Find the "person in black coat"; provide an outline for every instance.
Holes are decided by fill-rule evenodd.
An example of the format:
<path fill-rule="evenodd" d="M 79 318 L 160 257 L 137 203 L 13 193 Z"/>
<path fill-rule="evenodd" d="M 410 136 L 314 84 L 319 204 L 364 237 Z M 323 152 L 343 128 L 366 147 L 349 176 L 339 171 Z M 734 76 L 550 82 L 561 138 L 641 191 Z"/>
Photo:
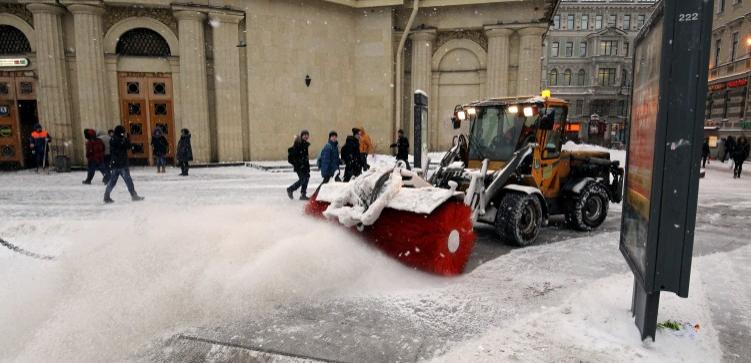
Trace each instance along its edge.
<path fill-rule="evenodd" d="M 158 173 L 166 173 L 166 159 L 169 152 L 169 143 L 167 139 L 164 135 L 163 130 L 159 127 L 157 127 L 152 136 L 151 144 L 157 168 Z"/>
<path fill-rule="evenodd" d="M 131 149 L 131 144 L 123 126 L 119 125 L 114 129 L 114 134 L 110 141 L 111 163 L 111 174 L 105 191 L 104 198 L 104 203 L 114 203 L 110 196 L 111 192 L 117 183 L 119 176 L 123 178 L 133 201 L 140 201 L 144 199 L 136 193 L 129 170 L 129 166 L 128 153 Z"/>
<path fill-rule="evenodd" d="M 735 149 L 736 143 L 735 138 L 734 140 L 733 136 L 728 136 L 725 143 L 725 154 L 722 161 L 724 164 L 725 158 L 733 160 L 733 153 Z"/>
<path fill-rule="evenodd" d="M 706 137 L 703 145 L 702 148 L 702 168 L 705 168 L 707 161 L 709 157 L 710 153 L 709 139 L 707 138 Z"/>
<path fill-rule="evenodd" d="M 342 159 L 345 165 L 345 173 L 343 181 L 346 182 L 350 181 L 353 176 L 359 176 L 362 172 L 359 138 L 360 138 L 360 129 L 354 128 L 352 130 L 353 134 L 347 137 L 345 144 L 342 148 L 341 153 Z"/>
<path fill-rule="evenodd" d="M 734 163 L 734 178 L 741 178 L 742 168 L 743 164 L 748 157 L 751 152 L 751 146 L 748 141 L 745 137 L 740 137 L 735 145 L 732 156 Z"/>
<path fill-rule="evenodd" d="M 185 128 L 181 130 L 181 137 L 178 143 L 176 157 L 179 165 L 181 169 L 181 176 L 188 176 L 189 170 L 189 162 L 193 160 L 192 148 L 191 143 L 191 135 L 188 129 Z"/>
<path fill-rule="evenodd" d="M 301 192 L 299 200 L 308 200 L 307 193 L 307 187 L 310 177 L 309 151 L 308 150 L 310 145 L 308 141 L 310 135 L 307 130 L 303 130 L 295 139 L 291 151 L 291 160 L 293 168 L 298 177 L 297 181 L 287 188 L 287 194 L 290 199 L 294 198 L 293 193 L 299 188 Z"/>
<path fill-rule="evenodd" d="M 402 161 L 405 163 L 408 170 L 412 170 L 408 161 L 409 151 L 409 142 L 403 130 L 399 128 L 397 142 L 390 146 L 397 149 L 396 157 L 397 161 Z"/>

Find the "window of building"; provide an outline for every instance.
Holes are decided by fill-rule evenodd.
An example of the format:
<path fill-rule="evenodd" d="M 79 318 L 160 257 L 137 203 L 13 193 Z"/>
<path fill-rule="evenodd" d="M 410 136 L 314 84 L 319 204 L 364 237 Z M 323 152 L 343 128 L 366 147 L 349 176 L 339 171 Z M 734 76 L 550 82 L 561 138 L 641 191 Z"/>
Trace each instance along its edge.
<path fill-rule="evenodd" d="M 624 56 L 627 57 L 629 56 L 630 48 L 630 43 L 628 42 L 624 42 Z"/>
<path fill-rule="evenodd" d="M 616 68 L 600 68 L 598 71 L 598 77 L 599 85 L 604 86 L 611 86 L 615 85 L 616 79 Z"/>
<path fill-rule="evenodd" d="M 720 65 L 721 42 L 721 39 L 717 39 L 715 43 L 715 49 L 714 66 L 717 67 Z"/>
<path fill-rule="evenodd" d="M 595 22 L 595 29 L 597 30 L 602 29 L 602 25 L 603 17 L 602 15 L 596 15 Z"/>
<path fill-rule="evenodd" d="M 559 15 L 555 15 L 553 19 L 553 29 L 560 29 L 560 17 Z"/>
<path fill-rule="evenodd" d="M 567 42 L 565 46 L 565 49 L 566 57 L 572 57 L 573 55 L 573 42 Z"/>
<path fill-rule="evenodd" d="M 558 57 L 559 55 L 559 42 L 553 42 L 551 46 L 551 57 Z"/>
<path fill-rule="evenodd" d="M 139 56 L 148 56 L 165 57 L 171 55 L 171 51 L 167 42 L 160 34 L 150 29 L 144 28 L 134 28 L 120 35 L 116 47 L 116 52 L 118 55 Z"/>
<path fill-rule="evenodd" d="M 617 15 L 615 14 L 610 14 L 608 18 L 608 27 L 615 27 L 617 22 Z"/>
<path fill-rule="evenodd" d="M 739 34 L 740 33 L 736 32 L 732 34 L 731 56 L 731 61 L 733 61 L 736 59 L 738 43 L 739 41 Z"/>
<path fill-rule="evenodd" d="M 588 30 L 589 28 L 589 16 L 585 14 L 586 15 L 581 15 L 580 22 L 580 26 L 582 30 Z"/>
<path fill-rule="evenodd" d="M 728 91 L 726 91 L 724 95 L 724 100 L 723 107 L 722 118 L 727 118 L 729 105 L 730 101 L 730 92 Z"/>
<path fill-rule="evenodd" d="M 564 73 L 563 80 L 563 85 L 570 86 L 572 85 L 572 72 L 570 69 L 566 69 Z"/>
<path fill-rule="evenodd" d="M 582 42 L 580 43 L 579 52 L 579 56 L 582 57 L 586 57 L 587 55 L 587 42 Z"/>
<path fill-rule="evenodd" d="M 624 69 L 622 70 L 621 81 L 621 86 L 625 87 L 629 85 L 630 83 L 630 81 L 628 77 L 628 71 Z"/>
<path fill-rule="evenodd" d="M 725 7 L 725 0 L 718 0 L 718 8 L 717 12 L 720 13 L 722 13 L 724 11 Z"/>
<path fill-rule="evenodd" d="M 577 78 L 577 85 L 582 86 L 584 86 L 586 83 L 586 73 L 584 69 L 582 69 L 578 71 Z"/>
<path fill-rule="evenodd" d="M 644 26 L 645 22 L 645 14 L 639 14 L 637 20 L 637 27 L 640 29 Z"/>
<path fill-rule="evenodd" d="M 618 54 L 617 49 L 617 43 L 619 42 L 612 40 L 607 40 L 605 41 L 600 41 L 600 55 L 616 56 Z"/>
<path fill-rule="evenodd" d="M 568 14 L 567 17 L 567 21 L 566 26 L 568 30 L 574 30 L 574 22 L 575 18 L 573 14 Z"/>
<path fill-rule="evenodd" d="M 626 30 L 630 30 L 631 26 L 631 15 L 623 15 L 622 29 Z"/>
<path fill-rule="evenodd" d="M 558 83 L 558 74 L 557 70 L 554 69 L 550 71 L 549 78 L 549 85 L 552 86 L 556 86 Z"/>
<path fill-rule="evenodd" d="M 30 44 L 23 32 L 13 26 L 7 25 L 0 25 L 0 43 L 0 54 L 6 55 L 15 54 L 22 54 L 31 52 Z"/>
<path fill-rule="evenodd" d="M 626 116 L 626 101 L 624 100 L 620 100 L 618 104 L 619 111 L 619 115 L 622 116 Z"/>
<path fill-rule="evenodd" d="M 583 115 L 583 100 L 576 100 L 576 111 L 575 116 L 579 116 Z"/>

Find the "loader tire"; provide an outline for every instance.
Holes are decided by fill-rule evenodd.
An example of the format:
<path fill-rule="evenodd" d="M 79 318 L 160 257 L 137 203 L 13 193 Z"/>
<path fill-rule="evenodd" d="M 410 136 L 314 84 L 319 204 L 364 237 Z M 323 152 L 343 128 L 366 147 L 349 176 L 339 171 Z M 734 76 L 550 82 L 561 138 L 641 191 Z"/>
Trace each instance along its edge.
<path fill-rule="evenodd" d="M 609 204 L 609 199 L 607 190 L 601 183 L 591 182 L 582 188 L 578 195 L 573 196 L 572 208 L 566 215 L 566 219 L 569 225 L 574 229 L 581 231 L 590 231 L 600 226 L 605 220 L 607 216 Z"/>
<path fill-rule="evenodd" d="M 543 222 L 543 210 L 540 201 L 536 196 L 518 192 L 508 192 L 501 200 L 495 221 L 495 227 L 501 239 L 523 247 L 534 243 L 538 235 Z"/>

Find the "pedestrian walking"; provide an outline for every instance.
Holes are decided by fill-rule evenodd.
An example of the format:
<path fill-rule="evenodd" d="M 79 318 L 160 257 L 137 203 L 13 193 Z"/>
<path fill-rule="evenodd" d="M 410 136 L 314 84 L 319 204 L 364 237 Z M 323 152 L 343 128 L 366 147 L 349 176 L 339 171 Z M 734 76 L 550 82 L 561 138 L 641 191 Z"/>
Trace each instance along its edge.
<path fill-rule="evenodd" d="M 49 144 L 51 141 L 51 137 L 47 131 L 42 128 L 41 124 L 36 124 L 30 136 L 29 142 L 29 146 L 34 157 L 37 173 L 40 167 L 44 170 L 48 165 Z"/>
<path fill-rule="evenodd" d="M 717 146 L 717 159 L 721 161 L 720 162 L 724 163 L 725 162 L 726 148 L 725 149 L 726 142 L 725 138 L 722 138 L 718 141 Z"/>
<path fill-rule="evenodd" d="M 181 169 L 181 176 L 189 176 L 189 162 L 193 160 L 192 148 L 191 143 L 191 135 L 188 129 L 185 128 L 181 130 L 181 136 L 177 148 L 177 160 Z"/>
<path fill-rule="evenodd" d="M 92 129 L 84 129 L 84 136 L 87 141 L 85 145 L 86 151 L 86 156 L 88 165 L 87 170 L 87 178 L 81 183 L 84 184 L 90 185 L 93 178 L 98 169 L 103 175 L 103 183 L 108 183 L 110 178 L 109 168 L 105 164 L 105 146 L 104 141 L 97 137 L 97 132 Z"/>
<path fill-rule="evenodd" d="M 731 164 L 733 164 L 733 155 L 735 147 L 735 140 L 733 136 L 729 136 L 726 140 L 725 147 L 725 158 L 731 160 Z M 731 165 L 731 169 L 733 169 L 733 165 Z"/>
<path fill-rule="evenodd" d="M 702 168 L 705 168 L 710 154 L 709 139 L 707 138 L 706 137 L 702 147 Z"/>
<path fill-rule="evenodd" d="M 110 196 L 111 192 L 116 185 L 119 177 L 122 177 L 131 196 L 132 201 L 140 201 L 144 199 L 136 193 L 129 170 L 129 166 L 128 153 L 131 149 L 131 144 L 123 126 L 119 125 L 114 129 L 114 134 L 110 141 L 110 147 L 112 160 L 111 163 L 111 175 L 105 191 L 104 198 L 104 203 L 114 203 Z"/>
<path fill-rule="evenodd" d="M 97 129 L 97 137 L 102 140 L 105 147 L 104 158 L 104 165 L 109 174 L 110 168 L 111 157 L 110 146 L 110 142 L 111 138 L 114 133 L 114 130 L 109 130 L 105 133 Z"/>
<path fill-rule="evenodd" d="M 317 163 L 319 167 L 323 180 L 322 184 L 328 183 L 338 170 L 341 162 L 338 147 L 338 134 L 334 131 L 330 131 L 328 141 L 321 151 Z"/>
<path fill-rule="evenodd" d="M 396 148 L 397 152 L 396 153 L 396 157 L 397 161 L 401 160 L 405 163 L 408 170 L 412 170 L 408 161 L 409 151 L 409 142 L 403 130 L 399 128 L 398 135 L 396 143 L 392 144 L 390 148 Z"/>
<path fill-rule="evenodd" d="M 748 157 L 751 152 L 751 146 L 748 141 L 744 136 L 741 136 L 736 143 L 732 157 L 735 165 L 734 168 L 734 178 L 741 178 L 742 168 L 743 164 Z"/>
<path fill-rule="evenodd" d="M 360 130 L 356 128 L 352 128 L 352 135 L 348 136 L 341 151 L 341 157 L 345 165 L 345 173 L 343 181 L 348 182 L 354 177 L 359 176 L 362 172 L 359 138 L 360 140 Z"/>
<path fill-rule="evenodd" d="M 310 177 L 309 151 L 308 150 L 310 145 L 308 141 L 310 136 L 308 130 L 302 130 L 300 134 L 296 136 L 292 147 L 288 149 L 288 160 L 293 166 L 294 171 L 298 177 L 297 181 L 287 188 L 287 194 L 290 199 L 294 198 L 293 194 L 298 188 L 301 191 L 300 200 L 308 200 L 307 193 L 307 187 Z"/>
<path fill-rule="evenodd" d="M 373 143 L 370 137 L 366 132 L 363 127 L 359 127 L 360 131 L 360 142 L 361 164 L 364 171 L 367 171 L 370 167 L 367 161 L 368 155 L 375 153 L 375 148 Z"/>
<path fill-rule="evenodd" d="M 166 160 L 169 150 L 169 143 L 162 130 L 161 127 L 157 127 L 154 132 L 152 136 L 151 144 L 157 168 L 157 173 L 166 173 Z"/>

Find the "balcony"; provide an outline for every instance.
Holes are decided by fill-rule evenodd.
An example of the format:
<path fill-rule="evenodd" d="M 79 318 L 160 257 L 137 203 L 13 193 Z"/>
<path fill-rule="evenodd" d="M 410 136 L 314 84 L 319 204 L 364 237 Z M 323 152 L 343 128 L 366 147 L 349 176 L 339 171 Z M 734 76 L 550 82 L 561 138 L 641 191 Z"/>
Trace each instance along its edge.
<path fill-rule="evenodd" d="M 750 55 L 747 55 L 742 58 L 735 60 L 736 61 L 726 63 L 714 68 L 710 68 L 709 73 L 709 82 L 720 78 L 730 77 L 742 74 L 751 71 L 751 59 Z"/>

